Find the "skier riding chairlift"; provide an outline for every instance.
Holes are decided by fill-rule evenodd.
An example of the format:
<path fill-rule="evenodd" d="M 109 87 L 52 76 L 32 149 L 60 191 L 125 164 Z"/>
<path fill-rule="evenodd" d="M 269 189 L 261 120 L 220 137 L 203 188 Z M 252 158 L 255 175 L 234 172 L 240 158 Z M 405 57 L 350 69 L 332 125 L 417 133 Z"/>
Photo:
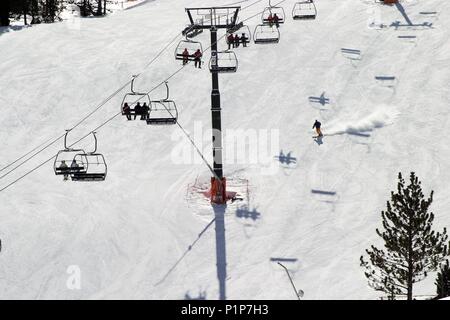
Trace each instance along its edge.
<path fill-rule="evenodd" d="M 185 48 L 182 54 L 183 58 L 183 65 L 186 65 L 188 63 L 189 59 L 189 52 L 187 48 Z"/>
<path fill-rule="evenodd" d="M 61 165 L 58 167 L 62 170 L 61 171 L 65 172 L 64 171 L 68 172 L 70 170 L 68 170 L 69 168 L 66 163 L 65 160 L 62 160 Z M 69 177 L 69 174 L 68 173 L 64 173 L 64 179 L 62 180 L 67 181 Z"/>
<path fill-rule="evenodd" d="M 275 13 L 273 17 L 273 21 L 275 24 L 278 29 L 280 25 L 279 22 L 279 18 L 277 14 Z"/>
<path fill-rule="evenodd" d="M 273 19 L 274 19 L 272 15 L 272 13 L 270 13 L 267 19 L 269 23 L 269 26 L 272 27 L 273 25 Z"/>
<path fill-rule="evenodd" d="M 232 33 L 227 37 L 228 47 L 229 51 L 231 48 L 232 45 L 234 49 L 235 46 L 234 43 L 234 37 Z"/>
<path fill-rule="evenodd" d="M 194 59 L 195 65 L 193 66 L 200 68 L 201 68 L 201 60 L 202 54 L 200 50 L 201 49 L 197 49 L 197 50 L 194 54 Z"/>
<path fill-rule="evenodd" d="M 247 38 L 245 33 L 242 33 L 241 37 L 241 41 L 243 45 L 243 47 L 247 47 L 248 40 L 248 36 Z"/>
<path fill-rule="evenodd" d="M 149 114 L 150 108 L 147 104 L 145 101 L 141 108 L 141 116 L 140 120 L 147 120 L 149 118 Z"/>
<path fill-rule="evenodd" d="M 134 114 L 134 119 L 135 121 L 137 116 L 142 114 L 142 105 L 141 107 L 140 102 L 137 102 L 137 103 L 134 109 L 135 113 Z"/>
<path fill-rule="evenodd" d="M 123 106 L 123 112 L 126 116 L 128 120 L 131 120 L 131 109 L 128 104 L 128 103 L 125 102 Z"/>
<path fill-rule="evenodd" d="M 240 41 L 240 37 L 236 34 L 234 38 L 234 43 L 236 48 L 240 47 L 239 46 Z"/>

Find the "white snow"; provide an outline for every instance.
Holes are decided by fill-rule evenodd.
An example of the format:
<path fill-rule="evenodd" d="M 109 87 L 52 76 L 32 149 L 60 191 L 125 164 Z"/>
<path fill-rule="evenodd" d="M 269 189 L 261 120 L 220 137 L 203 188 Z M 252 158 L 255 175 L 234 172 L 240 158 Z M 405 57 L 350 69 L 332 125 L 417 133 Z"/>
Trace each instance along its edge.
<path fill-rule="evenodd" d="M 377 299 L 382 295 L 369 288 L 358 259 L 371 244 L 381 244 L 374 230 L 382 225 L 380 213 L 396 184 L 397 173 L 415 171 L 422 180 L 426 194 L 434 190 L 435 229 L 450 227 L 449 145 L 450 43 L 450 3 L 445 0 L 402 0 L 403 15 L 396 6 L 382 6 L 371 0 L 317 0 L 318 17 L 312 21 L 293 21 L 289 16 L 295 1 L 288 0 L 282 4 L 289 18 L 281 28 L 281 43 L 236 49 L 240 65 L 237 74 L 220 75 L 224 129 L 254 130 L 264 143 L 264 130 L 279 138 L 274 148 L 261 150 L 260 162 L 272 159 L 273 170 L 253 161 L 225 161 L 224 173 L 233 188 L 245 198 L 228 206 L 225 213 L 213 209 L 199 191 L 208 184 L 211 174 L 195 155 L 187 163 L 173 158 L 174 150 L 180 147 L 195 153 L 176 127 L 152 127 L 117 117 L 98 131 L 99 147 L 109 164 L 107 180 L 100 183 L 65 182 L 54 174 L 51 161 L 0 193 L 0 240 L 0 299 L 115 299 L 180 299 L 205 295 L 207 299 L 218 299 L 221 285 L 227 299 L 297 299 L 285 272 L 276 262 L 281 260 L 290 270 L 298 290 L 304 290 L 304 299 Z M 45 141 L 50 141 L 71 127 L 135 74 L 143 71 L 136 83 L 136 90 L 149 91 L 178 69 L 181 63 L 172 57 L 177 41 L 149 68 L 142 69 L 187 24 L 185 6 L 211 6 L 212 1 L 156 0 L 107 17 L 38 25 L 15 32 L 0 28 L 1 168 Z M 210 162 L 211 154 L 208 130 L 211 126 L 210 101 L 211 82 L 206 60 L 202 71 L 189 66 L 169 80 L 171 95 L 179 107 L 180 123 L 194 138 Z M 118 112 L 125 89 L 69 135 L 69 142 L 78 140 Z M 64 146 L 60 141 L 0 180 L 2 188 L 55 154 Z M 69 266 L 78 266 L 81 273 L 81 290 L 70 290 L 67 286 Z M 435 293 L 433 273 L 415 288 L 415 294 L 426 295 Z M 311 127 L 316 118 L 323 123 L 323 145 L 315 143 Z M 249 17 L 266 7 L 263 1 L 241 12 L 241 18 Z M 195 38 L 209 48 L 208 31 Z M 78 145 L 91 150 L 94 141 L 90 136 Z M 165 96 L 163 86 L 151 94 L 156 100 Z M 292 161 L 277 161 L 281 149 Z M 258 22 L 258 17 L 249 21 L 252 31 Z M 227 49 L 223 39 L 219 47 Z"/>

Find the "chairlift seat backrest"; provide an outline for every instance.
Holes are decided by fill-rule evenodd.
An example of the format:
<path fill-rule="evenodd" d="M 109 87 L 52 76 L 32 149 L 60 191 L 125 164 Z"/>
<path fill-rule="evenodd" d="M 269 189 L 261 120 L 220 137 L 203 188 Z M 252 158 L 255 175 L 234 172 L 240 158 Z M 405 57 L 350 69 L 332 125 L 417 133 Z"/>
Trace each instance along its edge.
<path fill-rule="evenodd" d="M 233 73 L 237 71 L 238 66 L 238 62 L 236 54 L 232 51 L 227 50 L 225 51 L 217 52 L 217 60 L 216 64 L 213 64 L 213 58 L 210 59 L 209 67 L 211 72 L 226 73 Z"/>
<path fill-rule="evenodd" d="M 81 161 L 88 163 L 88 170 L 83 172 L 75 172 L 71 173 L 71 179 L 74 181 L 102 181 L 106 179 L 107 171 L 107 165 L 105 159 L 103 155 L 99 153 L 89 153 L 85 154 L 80 154 L 75 157 L 82 159 Z"/>
<path fill-rule="evenodd" d="M 292 15 L 294 20 L 308 20 L 315 19 L 317 14 L 317 10 L 315 5 L 313 1 L 311 0 L 312 1 L 308 1 L 298 2 L 296 3 L 293 8 Z"/>
<path fill-rule="evenodd" d="M 268 26 L 263 24 L 264 25 L 260 25 L 256 26 L 254 33 L 253 38 L 255 44 L 274 44 L 279 42 L 280 40 L 280 33 L 278 29 L 278 28 Z"/>
<path fill-rule="evenodd" d="M 152 101 L 149 113 L 149 115 L 146 120 L 148 125 L 172 125 L 177 123 L 178 115 L 178 110 L 175 102 L 169 99 L 169 87 L 166 81 L 166 96 L 164 99 L 157 101 Z"/>

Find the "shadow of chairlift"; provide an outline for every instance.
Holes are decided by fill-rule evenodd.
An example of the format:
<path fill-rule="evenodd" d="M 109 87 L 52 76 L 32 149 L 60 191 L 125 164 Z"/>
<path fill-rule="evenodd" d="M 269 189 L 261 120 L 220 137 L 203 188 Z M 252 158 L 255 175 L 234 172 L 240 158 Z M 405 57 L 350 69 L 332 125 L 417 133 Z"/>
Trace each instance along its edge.
<path fill-rule="evenodd" d="M 309 102 L 312 103 L 317 103 L 321 105 L 321 106 L 325 106 L 326 104 L 330 104 L 330 99 L 325 97 L 325 92 L 321 92 L 323 93 L 318 97 L 312 96 L 308 97 Z"/>
<path fill-rule="evenodd" d="M 279 154 L 280 155 L 274 156 L 274 159 L 278 160 L 280 163 L 280 164 L 284 165 L 288 168 L 294 168 L 297 164 L 297 158 L 291 156 L 291 153 L 293 152 L 289 152 L 286 154 L 285 155 L 282 149 Z"/>
<path fill-rule="evenodd" d="M 411 35 L 398 35 L 397 38 L 405 42 L 406 43 L 411 43 L 415 44 L 417 41 L 417 36 Z"/>
<path fill-rule="evenodd" d="M 383 86 L 389 88 L 394 88 L 397 84 L 397 78 L 394 76 L 375 76 L 375 80 Z"/>
<path fill-rule="evenodd" d="M 260 218 L 261 214 L 261 213 L 256 210 L 256 208 L 254 208 L 250 211 L 249 207 L 246 205 L 243 206 L 238 208 L 237 208 L 235 214 L 237 218 L 250 219 L 254 221 L 258 220 Z"/>
<path fill-rule="evenodd" d="M 360 50 L 347 48 L 341 48 L 341 54 L 346 58 L 352 60 L 360 61 L 362 59 L 361 52 Z"/>

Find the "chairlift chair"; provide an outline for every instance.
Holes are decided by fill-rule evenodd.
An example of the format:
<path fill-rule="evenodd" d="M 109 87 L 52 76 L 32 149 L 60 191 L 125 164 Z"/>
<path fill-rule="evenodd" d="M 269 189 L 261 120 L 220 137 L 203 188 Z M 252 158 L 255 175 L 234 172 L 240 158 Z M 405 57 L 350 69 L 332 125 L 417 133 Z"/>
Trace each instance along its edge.
<path fill-rule="evenodd" d="M 238 65 L 238 60 L 236 54 L 232 51 L 227 50 L 225 51 L 217 52 L 217 56 L 215 57 L 211 56 L 211 58 L 209 64 L 209 68 L 211 72 L 226 73 L 233 73 L 237 71 Z M 217 62 L 215 63 L 214 59 L 217 59 Z"/>
<path fill-rule="evenodd" d="M 174 101 L 169 99 L 169 88 L 167 80 L 165 83 L 166 87 L 166 98 L 161 100 L 155 100 L 151 102 L 151 106 L 148 118 L 147 119 L 147 125 L 172 125 L 177 123 L 178 116 L 178 112 L 176 104 Z"/>
<path fill-rule="evenodd" d="M 283 7 L 276 6 L 272 6 L 271 4 L 271 0 L 269 0 L 269 6 L 265 8 L 263 12 L 261 17 L 262 21 L 262 24 L 268 25 L 275 24 L 275 23 L 270 21 L 269 18 L 272 14 L 273 17 L 276 14 L 278 17 L 278 24 L 283 24 L 285 21 L 286 15 Z"/>
<path fill-rule="evenodd" d="M 72 181 L 103 181 L 106 179 L 107 171 L 107 165 L 105 159 L 103 155 L 97 152 L 97 142 L 96 133 L 92 131 L 95 141 L 95 147 L 94 151 L 87 153 L 80 153 L 76 155 L 74 159 L 78 162 L 85 163 L 87 164 L 87 170 L 83 172 L 73 172 L 70 174 Z"/>
<path fill-rule="evenodd" d="M 244 27 L 244 23 L 242 22 L 238 22 L 240 23 L 236 23 L 234 26 L 227 29 L 227 33 L 234 33 L 238 31 L 243 27 Z"/>
<path fill-rule="evenodd" d="M 299 2 L 295 3 L 295 4 L 292 11 L 292 15 L 294 20 L 311 20 L 316 18 L 317 14 L 317 10 L 313 0 L 306 0 Z"/>
<path fill-rule="evenodd" d="M 56 175 L 68 175 L 79 172 L 82 173 L 87 171 L 87 163 L 82 161 L 80 159 L 76 159 L 76 155 L 81 154 L 85 154 L 85 151 L 82 149 L 75 149 L 67 147 L 67 136 L 70 130 L 66 130 L 64 141 L 64 150 L 60 150 L 57 154 L 54 161 L 54 171 Z M 72 166 L 74 159 L 77 166 Z"/>
<path fill-rule="evenodd" d="M 280 40 L 280 33 L 278 29 L 279 28 L 268 26 L 270 25 L 257 25 L 254 32 L 253 39 L 255 44 L 271 44 L 278 43 Z"/>
<path fill-rule="evenodd" d="M 182 36 L 183 35 L 188 38 L 192 38 L 202 33 L 203 33 L 203 29 L 199 28 L 192 28 L 192 25 L 188 25 L 182 32 Z M 204 19 L 202 18 L 200 18 L 196 20 L 195 25 L 203 25 L 204 23 Z"/>
<path fill-rule="evenodd" d="M 138 102 L 143 105 L 143 103 L 146 103 L 149 108 L 151 108 L 151 101 L 150 97 L 148 93 L 143 93 L 135 92 L 134 89 L 134 82 L 137 76 L 133 76 L 133 78 L 131 82 L 131 91 L 125 95 L 122 101 L 121 106 L 121 111 L 122 115 L 126 116 L 139 115 L 135 113 L 135 108 L 133 108 Z M 129 113 L 127 113 L 124 109 L 125 104 L 127 104 L 130 109 Z"/>
<path fill-rule="evenodd" d="M 187 49 L 189 54 L 187 57 L 188 62 L 189 61 L 194 61 L 195 57 L 194 53 L 199 49 L 202 54 L 203 54 L 203 50 L 202 45 L 200 42 L 191 40 L 186 37 L 186 39 L 180 41 L 175 50 L 175 59 L 178 60 L 182 60 L 182 61 L 186 58 L 183 54 L 184 50 Z"/>

